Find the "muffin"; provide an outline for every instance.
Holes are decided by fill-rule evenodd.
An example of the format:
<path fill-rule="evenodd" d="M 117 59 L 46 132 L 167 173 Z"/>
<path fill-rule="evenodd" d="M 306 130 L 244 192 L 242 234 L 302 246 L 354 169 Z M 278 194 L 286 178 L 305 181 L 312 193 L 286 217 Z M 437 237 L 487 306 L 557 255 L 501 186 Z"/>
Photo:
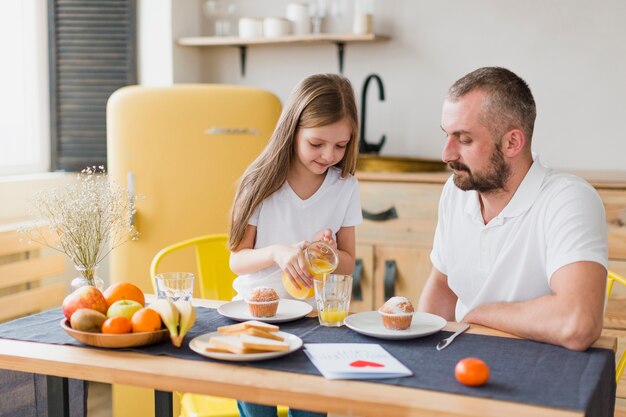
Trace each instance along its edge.
<path fill-rule="evenodd" d="M 381 307 L 378 310 L 382 318 L 383 324 L 387 329 L 394 330 L 404 330 L 410 327 L 414 311 L 414 309 L 411 303 L 407 298 L 397 296 L 391 298 Z"/>
<path fill-rule="evenodd" d="M 254 317 L 272 317 L 276 315 L 280 299 L 278 293 L 273 288 L 267 287 L 257 287 L 251 292 L 249 297 L 246 301 L 250 314 Z"/>

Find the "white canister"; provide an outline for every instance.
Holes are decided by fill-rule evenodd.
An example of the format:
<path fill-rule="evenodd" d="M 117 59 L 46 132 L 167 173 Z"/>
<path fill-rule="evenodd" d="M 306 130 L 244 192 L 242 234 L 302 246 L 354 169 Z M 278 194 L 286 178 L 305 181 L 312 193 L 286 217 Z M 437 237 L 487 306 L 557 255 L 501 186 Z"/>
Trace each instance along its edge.
<path fill-rule="evenodd" d="M 263 22 L 263 32 L 265 37 L 270 38 L 276 38 L 285 36 L 290 34 L 291 26 L 291 22 L 285 18 L 275 17 L 266 17 Z"/>
<path fill-rule="evenodd" d="M 373 33 L 374 19 L 374 0 L 355 0 L 354 7 L 353 33 L 358 34 L 369 34 Z"/>
<path fill-rule="evenodd" d="M 292 33 L 295 35 L 303 35 L 311 33 L 311 23 L 309 13 L 309 7 L 307 3 L 288 3 L 286 10 L 286 15 L 287 19 L 291 22 Z"/>
<path fill-rule="evenodd" d="M 263 20 L 258 18 L 243 17 L 239 19 L 238 27 L 239 29 L 239 38 L 258 38 L 263 37 Z"/>
<path fill-rule="evenodd" d="M 299 3 L 296 2 L 287 4 L 286 11 L 286 15 L 287 19 L 293 21 L 297 21 L 309 19 L 309 7 L 307 3 Z"/>
<path fill-rule="evenodd" d="M 374 18 L 373 14 L 365 13 L 367 14 L 358 14 L 354 16 L 353 27 L 353 34 L 373 34 L 373 24 Z"/>

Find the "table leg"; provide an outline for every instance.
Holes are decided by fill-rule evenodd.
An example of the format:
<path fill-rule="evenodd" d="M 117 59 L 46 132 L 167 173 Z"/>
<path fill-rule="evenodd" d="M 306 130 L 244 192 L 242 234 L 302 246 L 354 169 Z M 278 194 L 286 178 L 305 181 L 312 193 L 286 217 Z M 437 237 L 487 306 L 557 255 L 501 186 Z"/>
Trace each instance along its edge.
<path fill-rule="evenodd" d="M 68 378 L 52 376 L 48 375 L 46 378 L 47 384 L 47 393 L 48 417 L 69 417 L 69 399 Z"/>
<path fill-rule="evenodd" d="M 172 392 L 167 392 L 155 390 L 154 392 L 155 400 L 155 417 L 173 417 L 173 399 Z"/>

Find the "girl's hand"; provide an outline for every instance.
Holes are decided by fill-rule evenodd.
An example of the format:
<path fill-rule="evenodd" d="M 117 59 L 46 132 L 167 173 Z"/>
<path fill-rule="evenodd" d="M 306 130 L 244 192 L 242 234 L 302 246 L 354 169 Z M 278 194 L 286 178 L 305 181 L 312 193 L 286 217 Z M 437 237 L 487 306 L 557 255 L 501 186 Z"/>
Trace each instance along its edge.
<path fill-rule="evenodd" d="M 328 228 L 320 231 L 315 234 L 315 241 L 322 241 L 328 244 L 335 249 L 337 249 L 337 242 L 333 239 L 333 235 L 332 230 Z"/>
<path fill-rule="evenodd" d="M 293 245 L 280 245 L 274 256 L 276 264 L 280 267 L 282 271 L 286 273 L 293 284 L 298 288 L 310 288 L 313 284 L 313 278 L 307 268 L 303 253 L 303 249 L 310 243 L 306 241 L 303 241 Z"/>

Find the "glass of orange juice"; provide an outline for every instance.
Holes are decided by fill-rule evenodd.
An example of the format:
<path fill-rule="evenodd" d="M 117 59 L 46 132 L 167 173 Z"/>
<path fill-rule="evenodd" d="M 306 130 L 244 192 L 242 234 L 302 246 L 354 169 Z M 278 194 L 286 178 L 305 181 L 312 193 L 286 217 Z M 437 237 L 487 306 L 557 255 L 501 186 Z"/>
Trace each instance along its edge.
<path fill-rule="evenodd" d="M 314 280 L 314 287 L 315 297 L 320 325 L 331 327 L 339 327 L 343 325 L 345 319 L 348 314 L 352 288 L 352 277 L 348 275 L 328 274 L 324 276 L 324 280 Z"/>
<path fill-rule="evenodd" d="M 333 247 L 322 241 L 317 241 L 308 245 L 304 250 L 304 256 L 308 271 L 313 275 L 315 280 L 322 280 L 325 274 L 330 274 L 337 268 L 339 260 L 338 253 Z M 282 279 L 284 288 L 294 298 L 303 300 L 314 296 L 314 287 L 296 287 L 289 278 L 287 274 L 283 273 Z"/>

